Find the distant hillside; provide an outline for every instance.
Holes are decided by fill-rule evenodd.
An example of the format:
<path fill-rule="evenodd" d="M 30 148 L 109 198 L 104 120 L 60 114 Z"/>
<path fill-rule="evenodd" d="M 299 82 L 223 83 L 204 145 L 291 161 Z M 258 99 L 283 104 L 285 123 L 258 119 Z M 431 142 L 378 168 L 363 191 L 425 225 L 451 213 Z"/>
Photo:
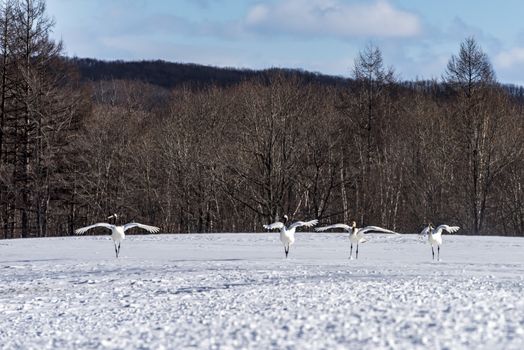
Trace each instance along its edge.
<path fill-rule="evenodd" d="M 171 88 L 185 84 L 198 87 L 214 84 L 221 86 L 230 86 L 249 79 L 256 78 L 266 79 L 275 72 L 279 72 L 289 76 L 300 76 L 305 82 L 316 82 L 321 84 L 338 86 L 347 84 L 351 79 L 309 72 L 302 70 L 275 68 L 264 70 L 257 70 L 215 67 L 195 64 L 166 62 L 161 60 L 147 61 L 107 61 L 83 58 L 69 58 L 69 62 L 78 68 L 83 80 L 90 80 L 94 81 L 111 79 L 138 80 L 167 88 Z"/>
<path fill-rule="evenodd" d="M 255 78 L 266 80 L 273 74 L 278 72 L 289 77 L 295 76 L 299 77 L 305 82 L 311 82 L 331 86 L 350 86 L 353 79 L 317 73 L 297 69 L 275 68 L 260 70 L 229 68 L 224 68 L 188 63 L 176 63 L 160 60 L 124 61 L 120 60 L 108 61 L 86 58 L 68 58 L 68 61 L 76 67 L 84 81 L 95 81 L 116 79 L 127 80 L 137 80 L 170 89 L 178 86 L 185 85 L 198 88 L 213 85 L 225 87 L 237 84 L 243 81 Z M 410 90 L 414 89 L 430 92 L 435 88 L 435 81 L 426 80 L 419 81 L 404 81 L 399 84 Z M 504 89 L 520 103 L 524 105 L 524 87 L 511 84 L 500 84 Z M 437 85 L 444 88 L 439 82 Z"/>

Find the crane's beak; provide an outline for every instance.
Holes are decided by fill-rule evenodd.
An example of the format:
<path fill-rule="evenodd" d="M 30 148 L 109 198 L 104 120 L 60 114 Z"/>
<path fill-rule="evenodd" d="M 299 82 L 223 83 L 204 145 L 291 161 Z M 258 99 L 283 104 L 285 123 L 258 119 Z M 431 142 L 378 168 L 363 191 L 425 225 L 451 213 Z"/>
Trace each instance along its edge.
<path fill-rule="evenodd" d="M 113 214 L 106 219 L 116 218 L 115 219 L 117 218 L 117 214 Z"/>

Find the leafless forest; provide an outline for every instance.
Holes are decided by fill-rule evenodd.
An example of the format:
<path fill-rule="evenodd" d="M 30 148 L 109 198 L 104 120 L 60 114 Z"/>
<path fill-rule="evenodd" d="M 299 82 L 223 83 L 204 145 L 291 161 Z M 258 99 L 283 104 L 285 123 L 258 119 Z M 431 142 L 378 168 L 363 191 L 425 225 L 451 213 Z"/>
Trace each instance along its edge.
<path fill-rule="evenodd" d="M 468 234 L 524 235 L 524 98 L 497 81 L 490 61 L 475 38 L 465 38 L 449 61 L 440 81 L 402 82 L 393 68 L 383 62 L 380 49 L 371 45 L 363 48 L 344 84 L 326 84 L 305 79 L 299 74 L 286 74 L 276 71 L 264 77 L 256 76 L 234 84 L 181 85 L 169 88 L 132 79 L 84 81 L 59 44 L 48 37 L 54 25 L 46 13 L 44 1 L 16 0 L 2 2 L 0 19 L 0 219 L 3 238 L 69 235 L 78 226 L 101 221 L 116 211 L 124 218 L 161 226 L 163 232 L 239 232 L 262 231 L 261 225 L 286 214 L 296 219 L 318 219 L 324 222 L 349 222 L 386 227 L 401 232 L 417 232 L 425 222 L 457 224 Z"/>

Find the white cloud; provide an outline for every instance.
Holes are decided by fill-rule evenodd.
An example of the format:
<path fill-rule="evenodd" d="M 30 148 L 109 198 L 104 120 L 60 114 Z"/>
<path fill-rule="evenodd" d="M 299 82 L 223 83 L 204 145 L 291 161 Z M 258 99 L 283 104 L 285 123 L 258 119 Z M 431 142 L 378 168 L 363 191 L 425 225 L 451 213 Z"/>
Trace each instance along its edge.
<path fill-rule="evenodd" d="M 524 64 L 524 48 L 520 47 L 515 47 L 510 50 L 501 52 L 495 56 L 494 62 L 496 66 L 505 69 L 511 68 L 516 65 Z"/>
<path fill-rule="evenodd" d="M 259 4 L 252 7 L 245 17 L 245 26 L 252 30 L 274 34 L 313 35 L 330 35 L 345 38 L 349 38 L 369 36 L 382 37 L 412 37 L 421 33 L 421 21 L 415 14 L 394 8 L 387 0 L 378 0 L 371 4 L 356 3 L 348 4 L 338 0 L 283 0 L 273 4 Z"/>

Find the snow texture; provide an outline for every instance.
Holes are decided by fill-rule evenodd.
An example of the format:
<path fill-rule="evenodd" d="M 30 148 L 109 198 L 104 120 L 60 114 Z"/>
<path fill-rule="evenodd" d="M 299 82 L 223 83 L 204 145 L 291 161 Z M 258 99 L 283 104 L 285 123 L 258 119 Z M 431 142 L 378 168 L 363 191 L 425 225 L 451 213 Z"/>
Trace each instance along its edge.
<path fill-rule="evenodd" d="M 115 259 L 113 245 L 108 236 L 94 236 L 0 241 L 0 348 L 5 349 L 150 349 L 349 349 L 524 349 L 524 238 L 445 236 L 440 262 L 432 262 L 430 246 L 413 235 L 373 235 L 368 243 L 360 244 L 359 260 L 349 260 L 349 239 L 344 233 L 298 233 L 287 261 L 277 233 L 128 236 L 122 244 L 121 258 Z"/>

